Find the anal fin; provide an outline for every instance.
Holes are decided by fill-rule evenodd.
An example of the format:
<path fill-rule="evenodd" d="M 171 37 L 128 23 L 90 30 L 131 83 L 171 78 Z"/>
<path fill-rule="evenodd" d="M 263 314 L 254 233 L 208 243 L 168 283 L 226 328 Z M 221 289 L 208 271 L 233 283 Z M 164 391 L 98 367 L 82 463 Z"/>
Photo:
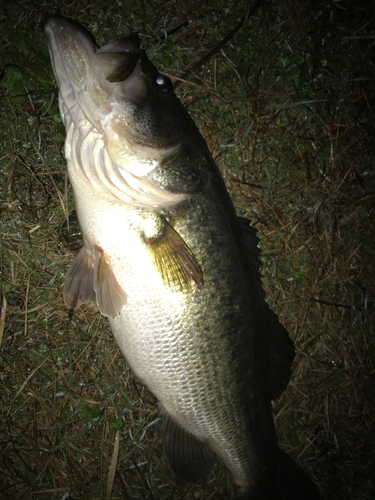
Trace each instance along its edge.
<path fill-rule="evenodd" d="M 215 462 L 215 454 L 208 445 L 196 439 L 194 436 L 183 429 L 168 415 L 164 408 L 161 408 L 162 426 L 162 440 L 163 448 L 168 460 L 171 469 L 179 480 L 183 482 L 196 482 L 205 479 L 212 469 Z"/>
<path fill-rule="evenodd" d="M 69 269 L 66 275 L 63 294 L 65 303 L 68 308 L 77 308 L 83 303 L 88 302 L 95 296 L 94 287 L 94 270 L 95 260 L 88 252 L 86 247 L 84 245 L 78 254 Z"/>

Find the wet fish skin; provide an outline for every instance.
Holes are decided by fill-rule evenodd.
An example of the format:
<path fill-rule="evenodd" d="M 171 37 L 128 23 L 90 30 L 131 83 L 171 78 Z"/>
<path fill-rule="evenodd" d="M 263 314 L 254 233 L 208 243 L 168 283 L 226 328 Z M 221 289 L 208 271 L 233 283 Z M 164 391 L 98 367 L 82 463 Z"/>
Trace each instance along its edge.
<path fill-rule="evenodd" d="M 79 221 L 85 244 L 68 273 L 65 288 L 65 299 L 69 307 L 77 307 L 95 294 L 100 311 L 108 317 L 113 335 L 136 376 L 158 399 L 163 422 L 163 446 L 172 469 L 184 481 L 196 481 L 207 475 L 213 466 L 215 453 L 219 456 L 233 476 L 238 497 L 251 500 L 314 500 L 320 498 L 317 488 L 303 472 L 278 446 L 270 401 L 286 387 L 294 354 L 293 342 L 265 302 L 258 269 L 256 243 L 250 239 L 251 253 L 247 246 L 223 182 L 198 131 L 174 94 L 170 81 L 159 73 L 139 47 L 137 37 L 124 38 L 98 49 L 90 33 L 76 22 L 61 16 L 53 16 L 47 21 L 45 29 L 59 91 L 60 109 L 67 131 L 65 153 Z"/>

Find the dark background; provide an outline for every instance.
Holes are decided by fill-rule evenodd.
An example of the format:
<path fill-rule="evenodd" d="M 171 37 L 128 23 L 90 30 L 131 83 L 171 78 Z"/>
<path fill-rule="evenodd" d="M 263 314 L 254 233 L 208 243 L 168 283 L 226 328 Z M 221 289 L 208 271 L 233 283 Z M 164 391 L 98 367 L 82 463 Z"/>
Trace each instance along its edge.
<path fill-rule="evenodd" d="M 297 344 L 292 382 L 273 408 L 281 444 L 318 482 L 324 499 L 351 500 L 374 499 L 375 397 L 374 347 L 374 44 L 375 38 L 373 1 L 264 1 L 252 5 L 244 1 L 79 1 L 65 2 L 7 2 L 0 12 L 0 228 L 1 232 L 0 407 L 0 495 L 2 499 L 104 499 L 115 470 L 111 499 L 231 499 L 231 480 L 220 463 L 204 484 L 182 486 L 169 471 L 161 449 L 155 400 L 131 375 L 94 303 L 79 308 L 70 322 L 62 297 L 63 278 L 80 242 L 74 218 L 67 230 L 65 219 L 74 207 L 62 152 L 65 131 L 58 112 L 57 91 L 43 34 L 43 20 L 56 9 L 86 25 L 101 45 L 129 32 L 137 31 L 151 61 L 177 85 L 178 95 L 203 134 L 226 183 L 238 213 L 250 219 L 259 232 L 263 263 L 262 272 L 267 299 Z"/>

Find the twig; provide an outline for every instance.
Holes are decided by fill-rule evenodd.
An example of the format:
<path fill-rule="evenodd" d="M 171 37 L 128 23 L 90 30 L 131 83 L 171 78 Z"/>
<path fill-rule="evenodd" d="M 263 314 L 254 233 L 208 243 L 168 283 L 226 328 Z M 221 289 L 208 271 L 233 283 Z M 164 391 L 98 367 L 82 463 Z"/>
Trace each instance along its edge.
<path fill-rule="evenodd" d="M 181 77 L 181 79 L 185 79 L 192 73 L 207 62 L 212 56 L 225 46 L 228 41 L 243 27 L 249 17 L 253 15 L 257 11 L 261 4 L 261 0 L 257 0 L 253 5 L 248 11 L 246 15 L 240 21 L 230 33 L 217 45 L 198 61 L 185 71 Z M 177 88 L 181 81 L 177 81 L 173 88 Z"/>
<path fill-rule="evenodd" d="M 28 301 L 29 297 L 30 279 L 30 275 L 28 278 L 26 291 L 25 304 L 25 318 L 24 333 L 25 337 L 27 334 L 28 316 Z"/>
<path fill-rule="evenodd" d="M 312 297 L 310 297 L 310 301 L 317 303 L 320 303 L 324 305 L 339 307 L 348 309 L 352 309 L 353 307 L 358 310 L 362 310 L 362 308 L 357 307 L 359 306 L 345 304 L 332 302 L 319 299 Z"/>
<path fill-rule="evenodd" d="M 112 457 L 108 473 L 107 488 L 107 500 L 110 500 L 112 493 L 113 486 L 116 469 L 118 461 L 119 448 L 120 440 L 120 433 L 117 429 L 115 436 L 115 440 L 113 450 Z"/>

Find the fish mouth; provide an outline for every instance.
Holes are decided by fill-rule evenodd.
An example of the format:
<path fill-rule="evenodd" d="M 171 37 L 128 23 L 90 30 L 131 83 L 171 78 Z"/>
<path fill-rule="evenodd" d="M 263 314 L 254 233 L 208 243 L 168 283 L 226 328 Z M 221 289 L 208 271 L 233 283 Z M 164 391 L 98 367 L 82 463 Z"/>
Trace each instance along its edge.
<path fill-rule="evenodd" d="M 160 150 L 175 151 L 175 142 L 156 137 L 141 130 L 132 114 L 132 109 L 146 101 L 148 94 L 152 92 L 152 84 L 161 75 L 149 60 L 144 50 L 140 48 L 138 35 L 134 33 L 109 43 L 99 48 L 90 32 L 75 20 L 56 14 L 46 19 L 45 30 L 53 68 L 60 94 L 60 111 L 65 125 L 69 124 L 73 116 L 77 116 L 80 109 L 86 117 L 103 136 L 107 135 L 110 121 L 119 131 L 117 135 L 125 139 L 134 146 L 136 151 L 142 154 L 138 149 L 144 150 L 144 157 L 149 158 L 150 151 L 154 150 L 155 158 L 160 158 Z M 127 119 L 123 113 L 128 113 Z"/>
<path fill-rule="evenodd" d="M 173 138 L 157 135 L 158 128 L 148 129 L 149 119 L 141 120 L 136 110 L 147 108 L 147 100 L 154 95 L 152 87 L 153 80 L 160 74 L 148 59 L 145 51 L 140 49 L 138 35 L 134 33 L 99 48 L 91 34 L 76 21 L 57 14 L 48 18 L 44 26 L 53 68 L 58 85 L 60 113 L 67 132 L 65 144 L 65 155 L 77 171 L 81 171 L 87 180 L 99 190 L 104 189 L 125 202 L 145 207 L 163 208 L 183 201 L 189 195 L 177 193 L 148 179 L 148 175 L 163 162 L 171 160 L 179 153 L 180 143 Z"/>
<path fill-rule="evenodd" d="M 45 30 L 54 72 L 63 100 L 73 91 L 75 95 L 83 87 L 86 92 L 102 90 L 100 97 L 104 100 L 105 96 L 116 95 L 120 98 L 133 102 L 138 102 L 145 96 L 147 89 L 144 77 L 157 73 L 156 69 L 148 59 L 145 51 L 140 49 L 138 36 L 135 32 L 99 48 L 90 32 L 75 20 L 63 16 L 56 13 L 45 21 Z"/>

